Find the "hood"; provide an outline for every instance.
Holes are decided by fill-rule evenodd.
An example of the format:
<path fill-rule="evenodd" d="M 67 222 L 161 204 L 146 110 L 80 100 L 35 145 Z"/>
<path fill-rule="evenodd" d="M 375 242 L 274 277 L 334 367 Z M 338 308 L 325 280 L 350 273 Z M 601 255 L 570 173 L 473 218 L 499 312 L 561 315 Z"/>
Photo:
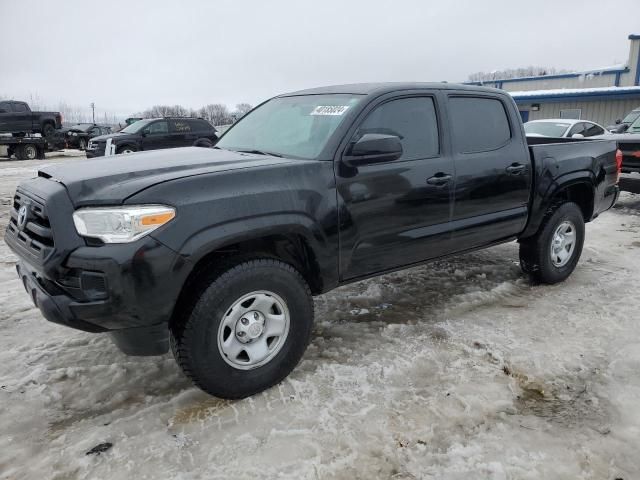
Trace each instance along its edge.
<path fill-rule="evenodd" d="M 114 132 L 114 133 L 96 136 L 92 138 L 92 141 L 96 142 L 100 142 L 101 141 L 106 142 L 108 138 L 113 138 L 111 139 L 117 140 L 118 138 L 129 137 L 134 137 L 138 138 L 136 134 L 130 134 L 118 132 Z"/>
<path fill-rule="evenodd" d="M 131 195 L 156 184 L 190 176 L 298 162 L 303 163 L 303 160 L 294 160 L 218 149 L 195 147 L 187 147 L 94 158 L 81 161 L 66 165 L 56 165 L 46 166 L 38 172 L 39 176 L 52 179 L 64 185 L 76 207 L 91 205 L 113 205 L 122 204 Z"/>

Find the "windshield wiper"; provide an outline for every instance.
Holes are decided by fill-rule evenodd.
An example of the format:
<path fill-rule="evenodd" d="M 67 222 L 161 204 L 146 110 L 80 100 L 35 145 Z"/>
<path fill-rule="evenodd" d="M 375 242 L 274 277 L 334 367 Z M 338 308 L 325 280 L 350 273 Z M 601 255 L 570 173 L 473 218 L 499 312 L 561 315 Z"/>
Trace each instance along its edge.
<path fill-rule="evenodd" d="M 235 150 L 236 152 L 263 155 L 272 156 L 277 157 L 282 159 L 283 155 L 276 153 L 268 152 L 260 150 L 254 149 L 243 149 L 241 150 Z"/>

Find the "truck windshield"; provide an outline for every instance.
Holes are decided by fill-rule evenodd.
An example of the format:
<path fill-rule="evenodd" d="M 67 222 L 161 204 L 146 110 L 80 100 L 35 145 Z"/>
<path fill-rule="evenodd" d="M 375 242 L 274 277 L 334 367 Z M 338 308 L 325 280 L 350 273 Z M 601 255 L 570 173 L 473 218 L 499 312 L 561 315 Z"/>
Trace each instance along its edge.
<path fill-rule="evenodd" d="M 349 109 L 354 107 L 362 96 L 349 94 L 327 94 L 325 95 L 308 95 L 274 98 L 249 113 L 228 131 L 215 145 L 220 148 L 238 151 L 256 151 L 288 157 L 304 159 L 315 159 L 322 151 L 330 137 L 344 119 Z"/>
<path fill-rule="evenodd" d="M 639 117 L 635 119 L 631 125 L 630 125 L 628 130 L 626 131 L 636 133 L 640 132 L 640 115 Z"/>
<path fill-rule="evenodd" d="M 635 122 L 640 116 L 640 109 L 638 109 L 632 111 L 626 115 L 622 121 L 622 123 L 629 124 L 631 124 Z"/>
<path fill-rule="evenodd" d="M 551 137 L 562 137 L 566 131 L 571 125 L 570 123 L 560 122 L 528 122 L 524 124 L 525 133 L 528 135 Z"/>

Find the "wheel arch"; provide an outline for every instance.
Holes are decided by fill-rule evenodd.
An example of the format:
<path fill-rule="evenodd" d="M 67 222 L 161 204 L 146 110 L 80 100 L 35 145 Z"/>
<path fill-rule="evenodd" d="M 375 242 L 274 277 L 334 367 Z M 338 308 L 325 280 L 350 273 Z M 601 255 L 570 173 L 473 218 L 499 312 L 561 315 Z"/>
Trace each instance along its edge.
<path fill-rule="evenodd" d="M 595 182 L 592 172 L 584 171 L 579 171 L 558 178 L 550 185 L 545 194 L 534 206 L 535 216 L 530 221 L 520 238 L 527 238 L 535 234 L 538 230 L 546 214 L 551 207 L 561 201 L 574 202 L 580 207 L 586 224 L 593 218 L 595 206 L 595 197 L 596 191 Z"/>
<path fill-rule="evenodd" d="M 203 243 L 188 254 L 190 268 L 179 294 L 170 319 L 170 326 L 184 318 L 193 302 L 213 278 L 237 264 L 251 259 L 268 258 L 279 260 L 292 266 L 299 272 L 308 284 L 312 294 L 320 294 L 328 288 L 328 280 L 321 264 L 322 260 L 316 242 L 305 229 L 291 225 L 287 228 L 272 228 L 253 231 L 222 240 Z M 196 246 L 192 243 L 187 251 Z"/>

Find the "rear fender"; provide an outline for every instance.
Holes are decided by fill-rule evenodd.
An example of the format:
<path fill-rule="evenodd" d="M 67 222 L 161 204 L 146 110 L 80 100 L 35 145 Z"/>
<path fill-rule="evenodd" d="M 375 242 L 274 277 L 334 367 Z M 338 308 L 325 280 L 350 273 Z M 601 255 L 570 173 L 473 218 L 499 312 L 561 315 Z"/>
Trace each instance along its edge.
<path fill-rule="evenodd" d="M 596 179 L 594 173 L 588 170 L 580 170 L 562 175 L 549 182 L 545 189 L 541 192 L 539 186 L 534 196 L 534 200 L 531 209 L 532 214 L 524 231 L 519 238 L 526 238 L 535 234 L 538 230 L 543 220 L 548 209 L 561 192 L 574 185 L 585 184 L 591 188 L 594 198 Z M 592 218 L 585 218 L 585 221 L 590 221 Z"/>

